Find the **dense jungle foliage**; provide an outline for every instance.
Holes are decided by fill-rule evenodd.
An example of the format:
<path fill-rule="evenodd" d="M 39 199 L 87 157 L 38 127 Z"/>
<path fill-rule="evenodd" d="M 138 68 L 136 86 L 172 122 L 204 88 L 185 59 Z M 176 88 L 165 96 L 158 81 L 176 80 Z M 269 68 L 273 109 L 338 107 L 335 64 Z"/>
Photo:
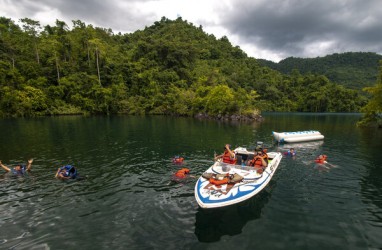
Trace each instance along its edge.
<path fill-rule="evenodd" d="M 358 122 L 357 126 L 370 127 L 375 127 L 382 128 L 382 59 L 379 64 L 379 72 L 377 81 L 375 85 L 371 87 L 367 87 L 363 89 L 371 95 L 371 97 L 366 106 L 362 107 L 361 111 L 364 113 L 362 119 Z"/>
<path fill-rule="evenodd" d="M 348 52 L 339 54 L 337 53 L 323 57 L 309 58 L 300 58 L 290 57 L 280 61 L 278 64 L 267 60 L 258 60 L 261 65 L 266 66 L 279 71 L 285 74 L 290 74 L 293 70 L 297 70 L 303 74 L 310 73 L 319 74 L 327 76 L 330 81 L 337 83 L 349 88 L 361 90 L 365 87 L 370 87 L 376 83 L 378 72 L 378 62 L 382 59 L 382 55 L 369 52 Z"/>
<path fill-rule="evenodd" d="M 164 17 L 151 26 L 130 34 L 114 34 L 112 30 L 87 25 L 79 20 L 73 21 L 71 29 L 65 22 L 57 20 L 54 27 L 49 25 L 42 27 L 39 22 L 28 18 L 21 19 L 19 25 L 7 17 L 0 17 L 0 116 L 26 116 L 76 114 L 109 114 L 116 113 L 139 114 L 166 114 L 191 116 L 201 113 L 212 115 L 234 114 L 249 115 L 261 111 L 349 112 L 359 111 L 367 102 L 366 97 L 361 96 L 358 91 L 350 89 L 332 82 L 324 75 L 310 73 L 302 74 L 297 70 L 284 74 L 259 64 L 258 60 L 249 57 L 238 47 L 232 46 L 227 37 L 217 38 L 204 32 L 202 28 L 181 19 L 171 20 Z"/>

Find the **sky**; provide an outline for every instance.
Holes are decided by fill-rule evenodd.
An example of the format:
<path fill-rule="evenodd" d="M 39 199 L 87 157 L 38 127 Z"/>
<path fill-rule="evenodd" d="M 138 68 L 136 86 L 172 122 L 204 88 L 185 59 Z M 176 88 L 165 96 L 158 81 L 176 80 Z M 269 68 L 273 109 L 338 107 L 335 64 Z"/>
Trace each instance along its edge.
<path fill-rule="evenodd" d="M 55 24 L 56 19 L 63 21 L 71 28 L 73 20 L 80 20 L 86 24 L 113 30 L 115 34 L 119 32 L 123 34 L 141 30 L 164 17 L 173 20 L 179 17 L 197 26 L 202 26 L 205 32 L 219 38 L 226 36 L 233 46 L 238 46 L 250 57 L 265 59 L 277 62 L 288 57 L 300 57 L 304 58 L 321 57 L 335 53 L 352 52 L 374 52 L 382 55 L 382 2 L 378 0 L 231 0 L 0 0 L 0 16 L 10 18 L 20 26 L 19 19 L 27 17 L 39 22 L 42 26 Z"/>

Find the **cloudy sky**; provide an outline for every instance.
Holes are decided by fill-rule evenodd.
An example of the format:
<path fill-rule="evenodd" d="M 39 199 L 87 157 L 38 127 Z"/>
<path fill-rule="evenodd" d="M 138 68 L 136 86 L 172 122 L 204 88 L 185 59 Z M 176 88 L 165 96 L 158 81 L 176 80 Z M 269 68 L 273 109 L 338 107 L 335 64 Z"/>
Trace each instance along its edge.
<path fill-rule="evenodd" d="M 249 56 L 271 60 L 276 62 L 288 57 L 311 57 L 324 56 L 329 54 L 353 51 L 375 52 L 382 55 L 382 2 L 378 0 L 224 0 L 0 0 L 0 15 L 12 19 L 16 22 L 21 18 L 27 17 L 40 22 L 41 25 L 55 25 L 55 19 L 65 21 L 71 28 L 72 20 L 80 20 L 88 24 L 104 28 L 110 28 L 115 32 L 129 33 L 153 24 L 164 16 L 170 19 L 175 19 L 179 16 L 197 26 L 202 25 L 204 31 L 219 38 L 226 35 L 234 46 L 240 46 Z"/>

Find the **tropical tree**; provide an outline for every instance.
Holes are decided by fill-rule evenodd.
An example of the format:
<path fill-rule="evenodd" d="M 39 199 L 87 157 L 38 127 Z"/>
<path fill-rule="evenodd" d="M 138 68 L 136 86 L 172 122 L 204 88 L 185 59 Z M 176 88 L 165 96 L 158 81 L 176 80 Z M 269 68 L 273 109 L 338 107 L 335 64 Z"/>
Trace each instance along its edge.
<path fill-rule="evenodd" d="M 377 126 L 381 128 L 382 126 L 382 61 L 380 61 L 379 66 L 379 75 L 378 80 L 375 86 L 371 87 L 364 88 L 365 91 L 372 95 L 371 99 L 368 101 L 367 105 L 362 108 L 364 115 L 362 119 L 358 124 L 360 126 L 372 126 L 376 124 L 377 124 Z"/>
<path fill-rule="evenodd" d="M 39 64 L 40 62 L 39 52 L 38 43 L 39 38 L 38 36 L 41 30 L 41 27 L 39 21 L 36 21 L 29 18 L 23 18 L 19 20 L 23 23 L 24 32 L 25 31 L 31 38 L 35 53 L 37 63 Z"/>

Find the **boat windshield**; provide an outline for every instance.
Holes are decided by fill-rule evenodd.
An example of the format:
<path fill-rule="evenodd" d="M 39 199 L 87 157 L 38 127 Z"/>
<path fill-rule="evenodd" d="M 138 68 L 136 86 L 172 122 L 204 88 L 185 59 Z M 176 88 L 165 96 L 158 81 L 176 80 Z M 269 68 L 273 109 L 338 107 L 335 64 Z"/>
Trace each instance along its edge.
<path fill-rule="evenodd" d="M 217 163 L 216 167 L 217 166 L 221 167 L 224 172 L 228 172 L 231 169 L 238 169 L 250 171 L 248 170 L 254 170 L 254 168 L 250 166 L 239 165 L 229 164 L 230 163 L 217 162 Z"/>

